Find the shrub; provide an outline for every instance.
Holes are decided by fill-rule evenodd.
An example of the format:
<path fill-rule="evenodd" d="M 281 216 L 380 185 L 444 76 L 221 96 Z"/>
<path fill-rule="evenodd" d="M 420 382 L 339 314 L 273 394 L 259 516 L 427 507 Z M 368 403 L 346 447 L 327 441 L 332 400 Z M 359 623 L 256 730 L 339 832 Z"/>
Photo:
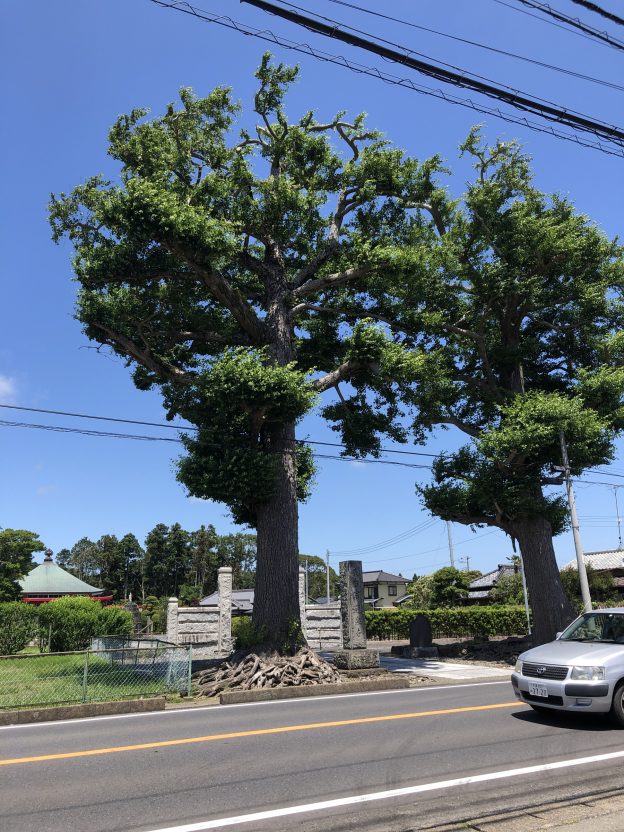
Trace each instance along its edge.
<path fill-rule="evenodd" d="M 46 643 L 50 652 L 61 652 L 84 649 L 88 646 L 92 637 L 100 635 L 123 635 L 130 634 L 134 628 L 131 613 L 116 607 L 101 607 L 99 601 L 86 597 L 66 597 L 53 600 L 39 607 L 39 624 L 42 643 Z"/>
<path fill-rule="evenodd" d="M 526 613 L 522 606 L 500 606 L 490 605 L 486 607 L 482 606 L 420 610 L 413 608 L 369 610 L 365 611 L 366 629 L 367 637 L 373 639 L 409 639 L 409 623 L 420 611 L 430 620 L 433 637 L 459 637 L 524 635 L 527 631 Z"/>
<path fill-rule="evenodd" d="M 247 616 L 237 616 L 232 619 L 232 635 L 234 639 L 234 645 L 235 649 L 245 649 L 263 641 L 263 634 L 258 632 L 252 623 L 251 617 Z"/>
<path fill-rule="evenodd" d="M 20 652 L 37 633 L 37 611 L 33 606 L 19 601 L 0 603 L 0 655 L 8 655 Z"/>

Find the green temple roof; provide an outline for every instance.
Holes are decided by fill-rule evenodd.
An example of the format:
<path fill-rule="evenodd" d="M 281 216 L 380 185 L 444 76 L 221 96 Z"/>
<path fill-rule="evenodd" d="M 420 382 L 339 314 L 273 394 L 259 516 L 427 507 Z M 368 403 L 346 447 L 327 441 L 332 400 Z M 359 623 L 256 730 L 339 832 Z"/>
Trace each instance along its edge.
<path fill-rule="evenodd" d="M 71 574 L 53 562 L 51 554 L 47 554 L 42 563 L 34 568 L 19 582 L 23 594 L 30 595 L 81 594 L 86 595 L 101 594 L 103 590 L 90 585 Z"/>

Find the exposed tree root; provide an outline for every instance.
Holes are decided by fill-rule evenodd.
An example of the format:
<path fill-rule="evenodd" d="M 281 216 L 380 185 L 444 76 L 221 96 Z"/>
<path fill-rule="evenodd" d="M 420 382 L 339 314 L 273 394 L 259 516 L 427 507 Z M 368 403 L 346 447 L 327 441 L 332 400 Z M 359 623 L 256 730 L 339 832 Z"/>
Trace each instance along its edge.
<path fill-rule="evenodd" d="M 243 656 L 235 655 L 229 660 L 216 667 L 201 671 L 194 677 L 198 695 L 213 696 L 230 689 L 244 690 L 292 686 L 313 685 L 340 681 L 340 675 L 337 670 L 308 648 L 303 648 L 293 656 L 282 656 L 274 652 L 266 654 L 249 653 Z"/>

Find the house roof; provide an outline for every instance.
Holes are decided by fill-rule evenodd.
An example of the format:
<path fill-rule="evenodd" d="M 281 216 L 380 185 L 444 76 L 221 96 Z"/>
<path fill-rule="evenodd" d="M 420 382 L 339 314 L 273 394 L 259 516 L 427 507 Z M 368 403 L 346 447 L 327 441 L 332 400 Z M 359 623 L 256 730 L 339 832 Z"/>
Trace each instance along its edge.
<path fill-rule="evenodd" d="M 590 565 L 596 570 L 624 569 L 624 550 L 618 549 L 613 550 L 609 550 L 585 553 L 583 558 L 586 565 Z M 570 568 L 577 569 L 578 567 L 576 558 L 562 566 L 563 569 Z"/>
<path fill-rule="evenodd" d="M 516 570 L 513 565 L 507 564 L 499 564 L 497 568 L 473 580 L 469 585 L 470 597 L 483 597 L 487 595 L 487 591 L 494 587 L 503 575 L 514 575 Z M 472 595 L 473 593 L 483 591 L 483 596 Z"/>
<path fill-rule="evenodd" d="M 363 583 L 383 582 L 387 582 L 391 583 L 402 582 L 407 584 L 409 582 L 406 578 L 388 573 L 382 570 L 375 571 L 363 571 Z"/>
<path fill-rule="evenodd" d="M 232 609 L 242 612 L 252 612 L 255 594 L 254 589 L 244 589 L 242 590 L 232 590 Z M 200 606 L 218 606 L 219 602 L 219 592 L 216 591 L 202 599 L 199 603 Z"/>
<path fill-rule="evenodd" d="M 488 598 L 492 589 L 497 585 L 501 577 L 515 574 L 515 569 L 513 565 L 509 564 L 499 564 L 497 568 L 473 580 L 469 585 L 468 600 L 476 600 Z"/>
<path fill-rule="evenodd" d="M 101 594 L 104 590 L 92 586 L 81 580 L 54 563 L 50 554 L 46 556 L 43 562 L 28 573 L 19 583 L 21 587 L 22 594 L 35 595 L 74 594 L 91 595 Z"/>

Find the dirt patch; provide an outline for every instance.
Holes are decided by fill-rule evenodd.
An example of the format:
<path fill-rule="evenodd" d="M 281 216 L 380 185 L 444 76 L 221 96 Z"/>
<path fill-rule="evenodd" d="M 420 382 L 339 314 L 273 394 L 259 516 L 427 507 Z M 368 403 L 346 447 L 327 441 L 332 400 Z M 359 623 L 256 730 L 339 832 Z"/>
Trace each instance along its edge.
<path fill-rule="evenodd" d="M 447 659 L 457 662 L 488 665 L 493 667 L 508 668 L 515 665 L 518 655 L 533 646 L 528 640 L 516 637 L 512 637 L 504 639 L 494 639 L 490 640 L 478 639 L 438 644 L 440 658 Z"/>

